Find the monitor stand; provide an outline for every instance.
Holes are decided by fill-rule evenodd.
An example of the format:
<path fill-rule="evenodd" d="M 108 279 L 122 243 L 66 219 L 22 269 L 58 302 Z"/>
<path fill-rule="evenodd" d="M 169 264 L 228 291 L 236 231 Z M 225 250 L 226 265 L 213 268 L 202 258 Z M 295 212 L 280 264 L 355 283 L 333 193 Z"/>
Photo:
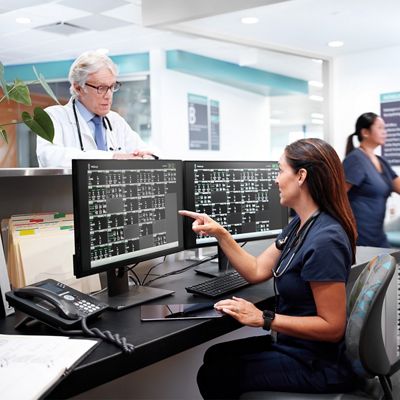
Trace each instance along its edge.
<path fill-rule="evenodd" d="M 118 268 L 114 270 L 107 271 L 107 284 L 108 288 L 107 292 L 102 292 L 95 295 L 97 299 L 109 305 L 110 308 L 116 310 L 122 310 L 126 308 L 144 303 L 148 301 L 167 296 L 172 295 L 174 291 L 146 286 L 137 286 L 139 285 L 130 286 L 129 283 L 128 272 L 123 268 Z"/>
<path fill-rule="evenodd" d="M 211 261 L 203 263 L 194 269 L 197 273 L 211 277 L 216 277 L 220 276 L 225 275 L 233 270 L 226 256 L 219 245 L 217 246 L 218 252 L 218 263 L 214 263 Z"/>
<path fill-rule="evenodd" d="M 205 259 L 209 258 L 209 257 L 202 254 L 202 248 L 196 248 L 193 255 L 187 258 L 186 259 L 186 260 L 191 261 L 201 261 Z"/>

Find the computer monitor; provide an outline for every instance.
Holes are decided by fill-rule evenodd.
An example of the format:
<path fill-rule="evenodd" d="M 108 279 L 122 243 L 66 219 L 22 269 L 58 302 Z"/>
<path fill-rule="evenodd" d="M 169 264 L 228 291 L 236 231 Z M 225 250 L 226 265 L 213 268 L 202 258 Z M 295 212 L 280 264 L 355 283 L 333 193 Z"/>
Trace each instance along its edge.
<path fill-rule="evenodd" d="M 178 215 L 178 210 L 182 208 L 182 190 L 183 184 L 182 161 L 176 160 L 73 160 L 72 167 L 75 238 L 74 273 L 78 278 L 106 271 L 108 291 L 96 296 L 116 310 L 174 293 L 172 291 L 140 285 L 129 285 L 127 267 L 142 261 L 166 255 L 183 250 L 183 226 L 182 217 Z"/>
<path fill-rule="evenodd" d="M 184 161 L 185 194 L 185 209 L 207 214 L 227 229 L 238 242 L 263 239 L 276 237 L 288 223 L 288 208 L 281 206 L 279 191 L 275 182 L 278 172 L 278 163 L 274 161 Z M 192 229 L 192 220 L 185 218 L 184 226 L 185 232 L 185 249 L 216 245 L 217 241 L 214 237 L 196 235 Z M 212 276 L 216 276 L 226 273 L 228 265 L 220 248 L 218 247 L 219 261 L 217 266 L 210 263 L 196 268 L 197 272 Z"/>

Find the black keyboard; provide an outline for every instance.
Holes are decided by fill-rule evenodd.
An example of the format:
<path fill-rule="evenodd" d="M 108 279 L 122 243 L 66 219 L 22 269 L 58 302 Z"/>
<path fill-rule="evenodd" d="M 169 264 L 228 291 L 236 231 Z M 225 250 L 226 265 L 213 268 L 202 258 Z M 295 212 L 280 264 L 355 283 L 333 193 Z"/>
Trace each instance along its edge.
<path fill-rule="evenodd" d="M 250 285 L 238 272 L 232 271 L 224 275 L 210 279 L 201 283 L 188 287 L 186 287 L 186 291 L 190 293 L 201 295 L 208 297 L 215 298 L 231 292 L 237 289 Z"/>

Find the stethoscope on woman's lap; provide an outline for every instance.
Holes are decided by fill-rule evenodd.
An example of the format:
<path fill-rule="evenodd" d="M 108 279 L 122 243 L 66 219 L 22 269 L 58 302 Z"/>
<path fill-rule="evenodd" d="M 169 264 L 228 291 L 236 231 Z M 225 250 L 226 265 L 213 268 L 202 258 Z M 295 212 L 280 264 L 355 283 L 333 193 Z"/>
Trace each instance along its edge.
<path fill-rule="evenodd" d="M 76 101 L 75 97 L 72 101 L 72 105 L 76 124 L 77 128 L 77 131 L 79 139 L 81 150 L 84 151 L 84 149 L 81 132 L 80 126 L 77 113 L 76 106 L 75 101 L 76 103 Z M 112 127 L 108 117 L 104 116 L 102 119 L 104 128 L 107 130 L 107 129 L 112 132 Z M 111 148 L 110 148 L 110 150 L 115 150 Z"/>

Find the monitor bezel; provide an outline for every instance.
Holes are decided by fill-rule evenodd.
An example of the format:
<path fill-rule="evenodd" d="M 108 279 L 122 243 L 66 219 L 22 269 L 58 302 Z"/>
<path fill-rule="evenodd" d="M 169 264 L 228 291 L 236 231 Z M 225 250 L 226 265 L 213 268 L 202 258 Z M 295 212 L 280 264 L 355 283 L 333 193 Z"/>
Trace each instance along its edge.
<path fill-rule="evenodd" d="M 183 162 L 183 168 L 185 187 L 184 199 L 185 209 L 192 211 L 195 209 L 194 196 L 192 193 L 194 188 L 193 183 L 194 178 L 192 174 L 194 170 L 192 166 L 196 163 L 210 163 L 223 165 L 234 164 L 238 166 L 242 165 L 245 167 L 250 164 L 254 164 L 255 168 L 262 166 L 262 164 L 271 163 L 278 165 L 278 161 L 272 160 L 189 160 Z M 197 242 L 195 234 L 192 229 L 192 222 L 194 221 L 189 218 L 185 218 L 184 223 L 184 241 L 185 249 L 191 249 L 215 246 L 219 245 L 217 239 L 213 238 L 206 238 L 210 241 L 199 243 Z M 247 237 L 241 237 L 238 235 L 232 235 L 235 240 L 239 243 L 260 240 L 275 238 L 281 233 L 283 228 L 289 223 L 289 208 L 284 206 L 280 205 L 282 210 L 282 228 L 265 232 Z"/>
<path fill-rule="evenodd" d="M 179 252 L 184 250 L 183 231 L 183 218 L 177 214 L 178 238 L 178 243 L 176 246 L 148 253 L 118 261 L 112 262 L 94 267 L 90 267 L 90 242 L 89 209 L 87 183 L 87 178 L 88 164 L 100 166 L 103 169 L 131 169 L 134 163 L 135 168 L 140 168 L 145 166 L 149 167 L 150 163 L 155 166 L 164 164 L 170 162 L 176 163 L 177 175 L 177 210 L 182 209 L 183 205 L 183 165 L 182 160 L 169 159 L 167 160 L 142 160 L 138 159 L 128 160 L 100 159 L 74 159 L 72 162 L 72 176 L 73 196 L 75 249 L 74 260 L 74 275 L 79 278 L 128 266 L 141 262 Z"/>

